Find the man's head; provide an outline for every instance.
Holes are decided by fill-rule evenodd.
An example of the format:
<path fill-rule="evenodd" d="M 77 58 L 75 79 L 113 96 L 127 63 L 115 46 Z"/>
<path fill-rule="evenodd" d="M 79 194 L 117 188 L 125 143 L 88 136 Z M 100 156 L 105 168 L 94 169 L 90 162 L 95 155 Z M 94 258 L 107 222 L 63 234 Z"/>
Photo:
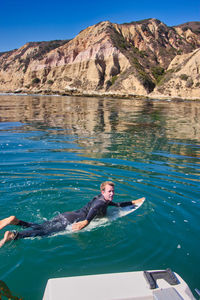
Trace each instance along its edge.
<path fill-rule="evenodd" d="M 109 181 L 105 181 L 107 182 L 103 182 L 100 187 L 102 195 L 103 195 L 105 200 L 108 201 L 112 201 L 114 196 L 114 183 Z"/>

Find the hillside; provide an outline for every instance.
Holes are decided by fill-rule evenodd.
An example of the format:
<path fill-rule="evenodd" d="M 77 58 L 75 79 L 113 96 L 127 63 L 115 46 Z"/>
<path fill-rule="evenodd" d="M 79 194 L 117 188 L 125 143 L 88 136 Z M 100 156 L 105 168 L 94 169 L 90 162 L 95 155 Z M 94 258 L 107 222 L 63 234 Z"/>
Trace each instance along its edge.
<path fill-rule="evenodd" d="M 199 22 L 195 21 L 197 22 L 188 22 L 181 24 L 177 26 L 174 27 L 176 28 L 180 28 L 184 31 L 187 31 L 189 29 L 193 32 L 197 34 L 199 34 L 200 32 L 200 22 Z"/>
<path fill-rule="evenodd" d="M 200 99 L 200 72 L 199 74 L 200 66 L 200 49 L 197 49 L 192 52 L 184 55 L 177 56 L 173 59 L 168 68 L 166 74 L 161 81 L 157 86 L 152 93 L 152 96 L 161 98 L 166 97 L 194 99 Z"/>
<path fill-rule="evenodd" d="M 89 27 L 82 31 L 72 40 L 44 42 L 31 42 L 18 49 L 4 53 L 0 53 L 0 92 L 23 92 L 32 93 L 36 92 L 45 93 L 78 94 L 82 95 L 87 94 L 134 96 L 150 96 L 156 93 L 162 96 L 168 96 L 179 97 L 180 93 L 172 84 L 166 86 L 164 78 L 169 77 L 169 66 L 175 58 L 176 64 L 176 69 L 184 67 L 184 74 L 190 72 L 185 69 L 188 65 L 183 63 L 181 57 L 188 54 L 188 60 L 192 52 L 200 47 L 200 34 L 198 30 L 197 22 L 191 22 L 174 27 L 169 27 L 157 19 L 148 19 L 135 22 L 120 24 L 115 24 L 108 21 L 102 22 Z M 198 76 L 199 69 L 197 67 L 197 76 L 193 79 L 194 73 L 190 74 L 191 79 L 195 84 L 198 91 L 200 80 Z M 188 89 L 186 94 L 181 93 L 181 97 L 188 97 L 190 94 L 189 90 L 195 89 L 193 84 Z M 191 64 L 196 64 L 196 60 L 191 60 Z"/>

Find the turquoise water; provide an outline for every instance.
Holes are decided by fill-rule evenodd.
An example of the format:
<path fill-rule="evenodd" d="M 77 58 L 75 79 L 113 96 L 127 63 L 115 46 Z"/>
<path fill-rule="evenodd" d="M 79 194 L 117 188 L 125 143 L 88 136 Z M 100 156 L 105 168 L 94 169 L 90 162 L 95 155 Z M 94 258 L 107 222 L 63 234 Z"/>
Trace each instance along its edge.
<path fill-rule="evenodd" d="M 194 293 L 194 288 L 200 288 L 199 262 L 200 236 L 199 218 L 200 198 L 200 102 L 183 102 L 82 98 L 42 96 L 2 95 L 0 99 L 0 180 L 1 184 L 0 195 L 0 219 L 14 214 L 21 219 L 33 222 L 39 222 L 54 217 L 57 213 L 80 208 L 95 195 L 99 193 L 99 184 L 105 180 L 113 180 L 116 184 L 115 201 L 126 201 L 145 196 L 147 200 L 135 213 L 94 229 L 86 229 L 77 233 L 66 233 L 44 238 L 26 239 L 8 243 L 0 250 L 0 280 L 4 281 L 15 295 L 32 300 L 41 300 L 48 278 L 81 275 L 154 269 L 164 269 L 169 267 L 180 275 L 189 285 Z M 17 229 L 12 225 L 9 229 Z M 5 230 L 0 233 L 2 238 Z"/>

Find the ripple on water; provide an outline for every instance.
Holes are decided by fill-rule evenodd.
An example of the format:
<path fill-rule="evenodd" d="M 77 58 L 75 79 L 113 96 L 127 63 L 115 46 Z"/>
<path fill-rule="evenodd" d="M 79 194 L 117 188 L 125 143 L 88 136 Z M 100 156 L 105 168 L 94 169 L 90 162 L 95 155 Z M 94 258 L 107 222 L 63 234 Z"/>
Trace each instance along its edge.
<path fill-rule="evenodd" d="M 3 279 L 16 293 L 27 299 L 41 299 L 46 282 L 51 277 L 57 277 L 151 269 L 171 268 L 187 279 L 192 288 L 198 287 L 198 271 L 194 268 L 199 258 L 199 178 L 200 136 L 198 114 L 200 107 L 198 103 L 176 103 L 171 102 L 106 99 L 55 97 L 33 97 L 12 98 L 10 101 L 7 95 L 5 101 L 10 109 L 3 116 L 4 123 L 0 123 L 0 140 L 1 158 L 0 167 L 1 195 L 0 204 L 1 218 L 14 214 L 27 221 L 40 222 L 54 217 L 57 213 L 80 208 L 95 195 L 99 193 L 99 184 L 106 179 L 116 182 L 116 201 L 126 201 L 145 196 L 147 200 L 137 212 L 110 223 L 102 224 L 98 228 L 89 227 L 78 233 L 65 232 L 46 238 L 25 239 L 10 243 L 1 249 L 0 271 Z M 21 114 L 17 109 L 20 102 Z M 20 283 L 23 276 L 23 285 Z"/>

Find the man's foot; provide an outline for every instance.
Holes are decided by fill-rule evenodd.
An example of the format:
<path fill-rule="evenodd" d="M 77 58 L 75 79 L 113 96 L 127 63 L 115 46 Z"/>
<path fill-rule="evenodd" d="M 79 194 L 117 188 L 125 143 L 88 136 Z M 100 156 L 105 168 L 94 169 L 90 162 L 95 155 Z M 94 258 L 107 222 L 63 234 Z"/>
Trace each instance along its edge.
<path fill-rule="evenodd" d="M 16 225 L 20 222 L 19 221 L 15 216 L 11 216 L 2 220 L 0 220 L 0 230 L 4 228 L 5 226 L 10 225 Z"/>
<path fill-rule="evenodd" d="M 0 242 L 0 248 L 7 242 L 14 239 L 15 235 L 14 233 L 10 231 L 6 231 L 4 235 L 4 237 Z"/>

